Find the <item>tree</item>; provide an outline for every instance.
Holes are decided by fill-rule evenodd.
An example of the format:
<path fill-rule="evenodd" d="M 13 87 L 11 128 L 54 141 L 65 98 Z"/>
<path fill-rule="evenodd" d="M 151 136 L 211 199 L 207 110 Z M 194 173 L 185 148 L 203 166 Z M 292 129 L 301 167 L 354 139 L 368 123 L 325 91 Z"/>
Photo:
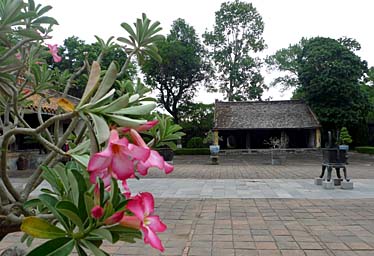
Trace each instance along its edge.
<path fill-rule="evenodd" d="M 119 45 L 111 42 L 113 38 L 111 38 L 106 42 L 96 36 L 97 42 L 90 44 L 88 44 L 83 40 L 75 36 L 71 36 L 64 40 L 64 44 L 59 47 L 59 52 L 62 58 L 62 61 L 58 63 L 54 63 L 50 57 L 49 60 L 50 67 L 63 71 L 67 70 L 72 74 L 81 68 L 85 62 L 90 63 L 95 60 L 98 60 L 105 71 L 109 66 L 112 60 L 116 60 L 119 66 L 123 66 L 127 59 L 127 55 Z M 84 90 L 83 86 L 87 81 L 87 76 L 80 76 L 75 79 L 71 88 L 70 87 L 69 94 L 77 97 L 81 97 Z M 123 78 L 124 79 L 131 79 L 136 73 L 136 69 L 132 62 Z"/>
<path fill-rule="evenodd" d="M 216 73 L 220 92 L 224 93 L 225 98 L 230 101 L 239 100 L 260 99 L 265 87 L 263 78 L 260 72 L 260 68 L 262 64 L 259 58 L 250 55 L 261 51 L 266 47 L 262 35 L 264 28 L 264 24 L 260 15 L 252 4 L 236 0 L 233 2 L 222 3 L 220 10 L 216 12 L 216 18 L 214 28 L 212 32 L 206 32 L 203 36 L 205 44 L 210 48 L 209 53 L 214 63 Z M 212 91 L 217 90 L 213 85 L 207 88 Z"/>
<path fill-rule="evenodd" d="M 168 113 L 173 116 L 175 122 L 179 123 L 179 109 L 181 105 L 189 104 L 192 100 L 199 84 L 205 77 L 204 73 L 203 52 L 203 48 L 193 27 L 189 25 L 182 19 L 177 19 L 173 24 L 169 35 L 166 40 L 157 44 L 162 61 L 160 62 L 150 59 L 146 60 L 142 69 L 145 75 L 147 83 L 155 89 L 158 93 L 158 97 L 160 105 L 165 108 Z"/>
<path fill-rule="evenodd" d="M 279 50 L 274 54 L 269 56 L 265 59 L 267 66 L 270 71 L 276 71 L 281 74 L 271 82 L 270 86 L 280 86 L 280 90 L 283 91 L 290 89 L 296 89 L 294 92 L 294 98 L 301 99 L 300 93 L 301 93 L 298 89 L 300 85 L 298 70 L 300 62 L 299 58 L 302 54 L 304 48 L 309 39 L 303 37 L 298 43 L 294 44 L 290 44 L 288 48 L 284 48 Z M 353 52 L 360 50 L 361 48 L 360 44 L 356 40 L 352 38 L 343 37 L 336 40 L 339 41 L 338 42 Z"/>
<path fill-rule="evenodd" d="M 329 38 L 317 37 L 308 40 L 304 45 L 301 53 L 298 57 L 298 65 L 297 70 L 300 87 L 303 97 L 316 114 L 323 127 L 335 130 L 339 129 L 344 126 L 348 127 L 352 127 L 366 122 L 369 106 L 368 97 L 363 91 L 360 85 L 360 81 L 364 76 L 367 71 L 367 63 L 348 48 L 336 40 Z"/>
<path fill-rule="evenodd" d="M 180 124 L 183 128 L 183 131 L 187 134 L 182 138 L 185 142 L 189 141 L 193 137 L 202 137 L 202 138 L 206 137 L 206 133 L 213 128 L 214 104 L 194 103 L 191 104 L 181 106 L 180 111 Z"/>

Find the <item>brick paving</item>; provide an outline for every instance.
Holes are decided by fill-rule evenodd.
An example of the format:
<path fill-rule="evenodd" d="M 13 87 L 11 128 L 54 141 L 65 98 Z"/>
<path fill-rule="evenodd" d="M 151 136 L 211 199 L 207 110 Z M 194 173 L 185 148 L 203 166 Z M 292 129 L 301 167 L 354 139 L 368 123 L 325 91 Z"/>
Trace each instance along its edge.
<path fill-rule="evenodd" d="M 323 255 L 334 255 L 338 256 L 349 255 L 374 255 L 374 199 L 356 200 L 336 200 L 327 202 L 322 200 L 284 199 L 178 199 L 158 198 L 156 205 L 156 211 L 168 226 L 168 230 L 160 235 L 166 249 L 164 253 L 160 253 L 144 245 L 140 240 L 137 244 L 112 245 L 106 244 L 105 247 L 111 255 L 204 255 L 233 255 L 237 256 L 242 255 L 281 255 L 285 256 L 302 255 L 306 256 Z M 10 246 L 21 235 L 17 233 L 9 236 L 0 243 L 0 249 Z"/>
<path fill-rule="evenodd" d="M 105 244 L 105 249 L 113 256 L 131 255 L 174 255 L 191 256 L 204 255 L 217 256 L 222 255 L 249 256 L 253 255 L 260 256 L 324 256 L 374 256 L 374 198 L 360 199 L 346 199 L 244 198 L 171 198 L 159 196 L 156 200 L 156 211 L 168 226 L 168 230 L 160 236 L 164 243 L 166 249 L 164 253 L 160 253 L 139 241 L 135 244 Z M 289 159 L 287 165 L 277 166 L 271 166 L 257 161 L 250 161 L 239 156 L 226 156 L 219 166 L 206 165 L 206 155 L 196 157 L 177 157 L 175 161 L 176 171 L 168 177 L 175 179 L 191 178 L 200 179 L 240 179 L 244 177 L 248 179 L 311 179 L 320 173 L 313 171 L 319 167 L 314 158 Z M 373 158 L 355 154 L 351 159 L 350 169 L 354 178 L 374 179 Z M 14 244 L 19 241 L 20 233 L 15 233 L 7 236 L 0 244 L 0 251 Z M 152 177 L 160 178 L 160 172 L 152 171 Z"/>
<path fill-rule="evenodd" d="M 308 154 L 289 154 L 284 164 L 277 166 L 270 165 L 270 156 L 266 155 L 249 154 L 245 155 L 228 155 L 220 156 L 220 165 L 211 165 L 209 156 L 176 156 L 174 162 L 176 167 L 173 173 L 166 175 L 156 170 L 148 173 L 147 178 L 152 178 L 209 179 L 311 179 L 319 175 L 321 171 L 321 159 L 320 155 L 316 153 Z M 353 153 L 349 153 L 349 157 L 348 174 L 356 179 L 374 179 L 374 156 Z"/>

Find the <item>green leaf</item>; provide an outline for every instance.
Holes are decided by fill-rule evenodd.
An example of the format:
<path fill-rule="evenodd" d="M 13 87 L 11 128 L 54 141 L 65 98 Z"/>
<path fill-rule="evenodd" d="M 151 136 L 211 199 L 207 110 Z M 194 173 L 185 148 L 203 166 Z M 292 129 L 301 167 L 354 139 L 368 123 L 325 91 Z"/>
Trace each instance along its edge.
<path fill-rule="evenodd" d="M 99 63 L 95 61 L 92 64 L 90 73 L 86 87 L 80 102 L 77 108 L 83 104 L 85 104 L 93 94 L 94 94 L 98 87 L 100 78 L 100 73 L 101 69 Z"/>
<path fill-rule="evenodd" d="M 56 207 L 58 211 L 69 219 L 82 231 L 84 230 L 83 225 L 83 221 L 78 215 L 79 210 L 78 209 L 74 204 L 69 201 L 61 201 L 57 203 Z"/>
<path fill-rule="evenodd" d="M 59 213 L 55 207 L 57 203 L 58 202 L 56 198 L 48 194 L 42 194 L 37 197 L 42 201 L 42 202 L 48 209 L 58 220 L 65 228 L 67 230 L 71 229 L 70 228 L 68 224 L 68 220 L 63 216 Z"/>
<path fill-rule="evenodd" d="M 120 110 L 121 109 L 127 107 L 127 106 L 129 102 L 129 94 L 125 94 L 111 103 L 107 105 L 99 107 L 99 108 L 92 110 L 95 111 L 105 113 L 109 113 Z"/>
<path fill-rule="evenodd" d="M 27 256 L 69 256 L 71 253 L 74 247 L 74 240 L 70 238 L 58 238 L 51 240 L 37 247 L 28 253 Z"/>
<path fill-rule="evenodd" d="M 58 25 L 58 24 L 57 20 L 51 17 L 50 17 L 45 16 L 41 17 L 33 21 L 33 23 L 45 24 L 54 25 Z"/>
<path fill-rule="evenodd" d="M 100 144 L 104 143 L 105 142 L 109 139 L 110 135 L 110 130 L 106 120 L 101 117 L 91 113 L 89 113 L 90 117 L 91 117 L 94 124 L 94 130 L 97 136 L 98 142 Z"/>
<path fill-rule="evenodd" d="M 119 197 L 120 192 L 118 187 L 118 183 L 116 179 L 112 178 L 111 181 L 110 199 L 110 200 L 114 208 L 116 208 L 120 198 Z"/>
<path fill-rule="evenodd" d="M 91 250 L 94 255 L 95 256 L 107 256 L 110 255 L 106 253 L 100 249 L 95 245 L 91 242 L 87 240 L 81 240 L 81 243 L 85 246 L 90 250 Z"/>
<path fill-rule="evenodd" d="M 87 254 L 77 241 L 76 242 L 75 247 L 77 252 L 79 256 L 88 256 Z"/>
<path fill-rule="evenodd" d="M 117 115 L 144 115 L 149 114 L 152 110 L 156 108 L 156 103 L 152 102 L 152 103 L 145 104 L 143 105 L 126 108 L 125 108 L 112 113 L 114 114 Z"/>
<path fill-rule="evenodd" d="M 47 239 L 52 239 L 66 236 L 66 232 L 63 230 L 55 226 L 44 220 L 37 217 L 31 216 L 33 217 L 27 217 L 22 221 L 21 230 L 27 234 L 34 237 L 38 238 Z"/>
<path fill-rule="evenodd" d="M 72 148 L 72 149 L 67 152 L 72 155 L 72 154 L 81 155 L 85 153 L 89 150 L 90 144 L 90 140 L 86 140 L 80 143 L 74 148 Z"/>
<path fill-rule="evenodd" d="M 130 243 L 134 243 L 136 242 L 135 239 L 140 239 L 142 238 L 142 234 L 139 230 L 121 226 L 122 225 L 118 225 L 108 228 L 109 231 L 119 236 L 119 240 L 124 241 Z"/>
<path fill-rule="evenodd" d="M 72 154 L 71 157 L 79 163 L 86 167 L 88 166 L 88 161 L 89 163 L 90 156 L 86 154 L 84 155 Z"/>
<path fill-rule="evenodd" d="M 35 40 L 39 40 L 43 39 L 36 31 L 30 30 L 21 30 L 17 31 L 18 34 L 22 36 L 30 38 Z"/>
<path fill-rule="evenodd" d="M 144 120 L 139 120 L 126 117 L 117 115 L 108 115 L 112 121 L 118 124 L 119 126 L 131 128 L 136 128 L 141 125 L 146 123 L 148 121 Z"/>
<path fill-rule="evenodd" d="M 87 216 L 91 216 L 91 211 L 94 206 L 95 206 L 94 202 L 92 198 L 92 196 L 91 196 L 87 193 L 85 193 L 84 196 L 85 207 L 87 214 Z"/>
<path fill-rule="evenodd" d="M 114 62 L 111 62 L 111 63 L 107 71 L 106 72 L 104 77 L 95 95 L 92 100 L 92 102 L 95 102 L 104 96 L 112 87 L 112 86 L 116 80 L 116 77 L 118 72 L 117 67 Z"/>
<path fill-rule="evenodd" d="M 113 243 L 113 239 L 112 235 L 110 231 L 106 229 L 96 229 L 92 231 L 91 230 L 90 234 L 93 234 L 98 236 L 103 239 L 105 239 L 110 242 Z"/>
<path fill-rule="evenodd" d="M 36 198 L 32 199 L 31 199 L 25 202 L 23 205 L 24 208 L 32 208 L 37 206 L 41 204 L 41 203 L 40 199 Z"/>
<path fill-rule="evenodd" d="M 42 176 L 51 186 L 54 191 L 55 192 L 61 195 L 63 195 L 64 191 L 63 185 L 61 181 L 56 175 L 54 171 L 50 168 L 46 166 L 42 166 L 41 168 L 43 172 L 42 175 Z"/>

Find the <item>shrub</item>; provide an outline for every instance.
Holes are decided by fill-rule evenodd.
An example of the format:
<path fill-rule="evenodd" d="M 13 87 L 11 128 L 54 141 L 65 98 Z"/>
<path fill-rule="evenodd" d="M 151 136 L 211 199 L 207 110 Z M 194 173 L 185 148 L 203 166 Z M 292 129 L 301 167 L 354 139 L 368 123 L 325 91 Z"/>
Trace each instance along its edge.
<path fill-rule="evenodd" d="M 204 148 L 205 146 L 203 142 L 203 138 L 199 137 L 194 137 L 190 139 L 187 144 L 187 148 Z"/>
<path fill-rule="evenodd" d="M 374 147 L 366 146 L 362 146 L 360 147 L 356 147 L 355 150 L 360 153 L 373 154 L 374 154 Z"/>
<path fill-rule="evenodd" d="M 175 152 L 176 155 L 210 155 L 210 151 L 209 148 L 180 148 L 182 149 L 177 149 Z"/>

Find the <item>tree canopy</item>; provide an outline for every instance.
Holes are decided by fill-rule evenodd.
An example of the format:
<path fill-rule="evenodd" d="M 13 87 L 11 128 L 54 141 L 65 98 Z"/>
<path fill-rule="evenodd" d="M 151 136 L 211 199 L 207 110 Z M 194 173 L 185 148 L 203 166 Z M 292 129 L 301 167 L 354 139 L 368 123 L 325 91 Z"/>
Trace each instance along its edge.
<path fill-rule="evenodd" d="M 263 78 L 260 72 L 260 68 L 262 64 L 260 58 L 254 57 L 254 53 L 261 51 L 266 47 L 262 36 L 264 28 L 264 24 L 261 16 L 252 4 L 236 0 L 233 2 L 227 2 L 222 4 L 220 10 L 215 13 L 215 24 L 212 32 L 207 32 L 203 35 L 205 44 L 209 47 L 209 53 L 213 62 L 220 92 L 224 93 L 225 98 L 230 101 L 234 101 L 256 99 L 260 99 L 265 87 Z M 216 90 L 215 86 L 211 86 L 207 88 L 212 91 Z"/>
<path fill-rule="evenodd" d="M 167 112 L 173 116 L 175 122 L 179 123 L 179 109 L 181 105 L 185 105 L 191 103 L 199 84 L 205 77 L 204 73 L 203 52 L 203 48 L 193 27 L 189 25 L 182 19 L 177 19 L 173 24 L 170 32 L 165 41 L 160 41 L 157 45 L 162 61 L 158 62 L 152 59 L 146 59 L 142 70 L 145 75 L 148 86 L 149 85 L 157 91 L 160 105 L 165 108 Z"/>
<path fill-rule="evenodd" d="M 299 90 L 306 101 L 317 115 L 319 120 L 325 128 L 329 128 L 337 130 L 344 126 L 352 127 L 361 123 L 365 122 L 369 109 L 369 103 L 367 95 L 362 89 L 360 82 L 367 71 L 367 65 L 366 61 L 362 61 L 352 50 L 340 42 L 331 38 L 317 37 L 306 41 L 298 57 L 298 62 L 297 71 L 300 84 Z"/>
<path fill-rule="evenodd" d="M 109 66 L 112 60 L 115 60 L 119 66 L 123 66 L 127 59 L 127 55 L 118 44 L 112 43 L 110 39 L 106 42 L 97 37 L 97 42 L 89 44 L 83 40 L 75 36 L 72 36 L 65 39 L 63 45 L 59 47 L 59 52 L 62 58 L 62 61 L 58 63 L 54 63 L 50 58 L 49 62 L 52 68 L 56 68 L 62 71 L 66 70 L 70 73 L 74 73 L 82 67 L 85 60 L 91 63 L 98 58 L 103 69 L 107 69 Z M 84 88 L 78 85 L 85 84 L 87 77 L 78 77 L 74 84 L 77 86 L 72 87 L 68 94 L 80 97 L 82 95 Z M 125 78 L 130 78 L 135 75 L 136 71 L 133 65 L 130 65 L 124 77 Z"/>

